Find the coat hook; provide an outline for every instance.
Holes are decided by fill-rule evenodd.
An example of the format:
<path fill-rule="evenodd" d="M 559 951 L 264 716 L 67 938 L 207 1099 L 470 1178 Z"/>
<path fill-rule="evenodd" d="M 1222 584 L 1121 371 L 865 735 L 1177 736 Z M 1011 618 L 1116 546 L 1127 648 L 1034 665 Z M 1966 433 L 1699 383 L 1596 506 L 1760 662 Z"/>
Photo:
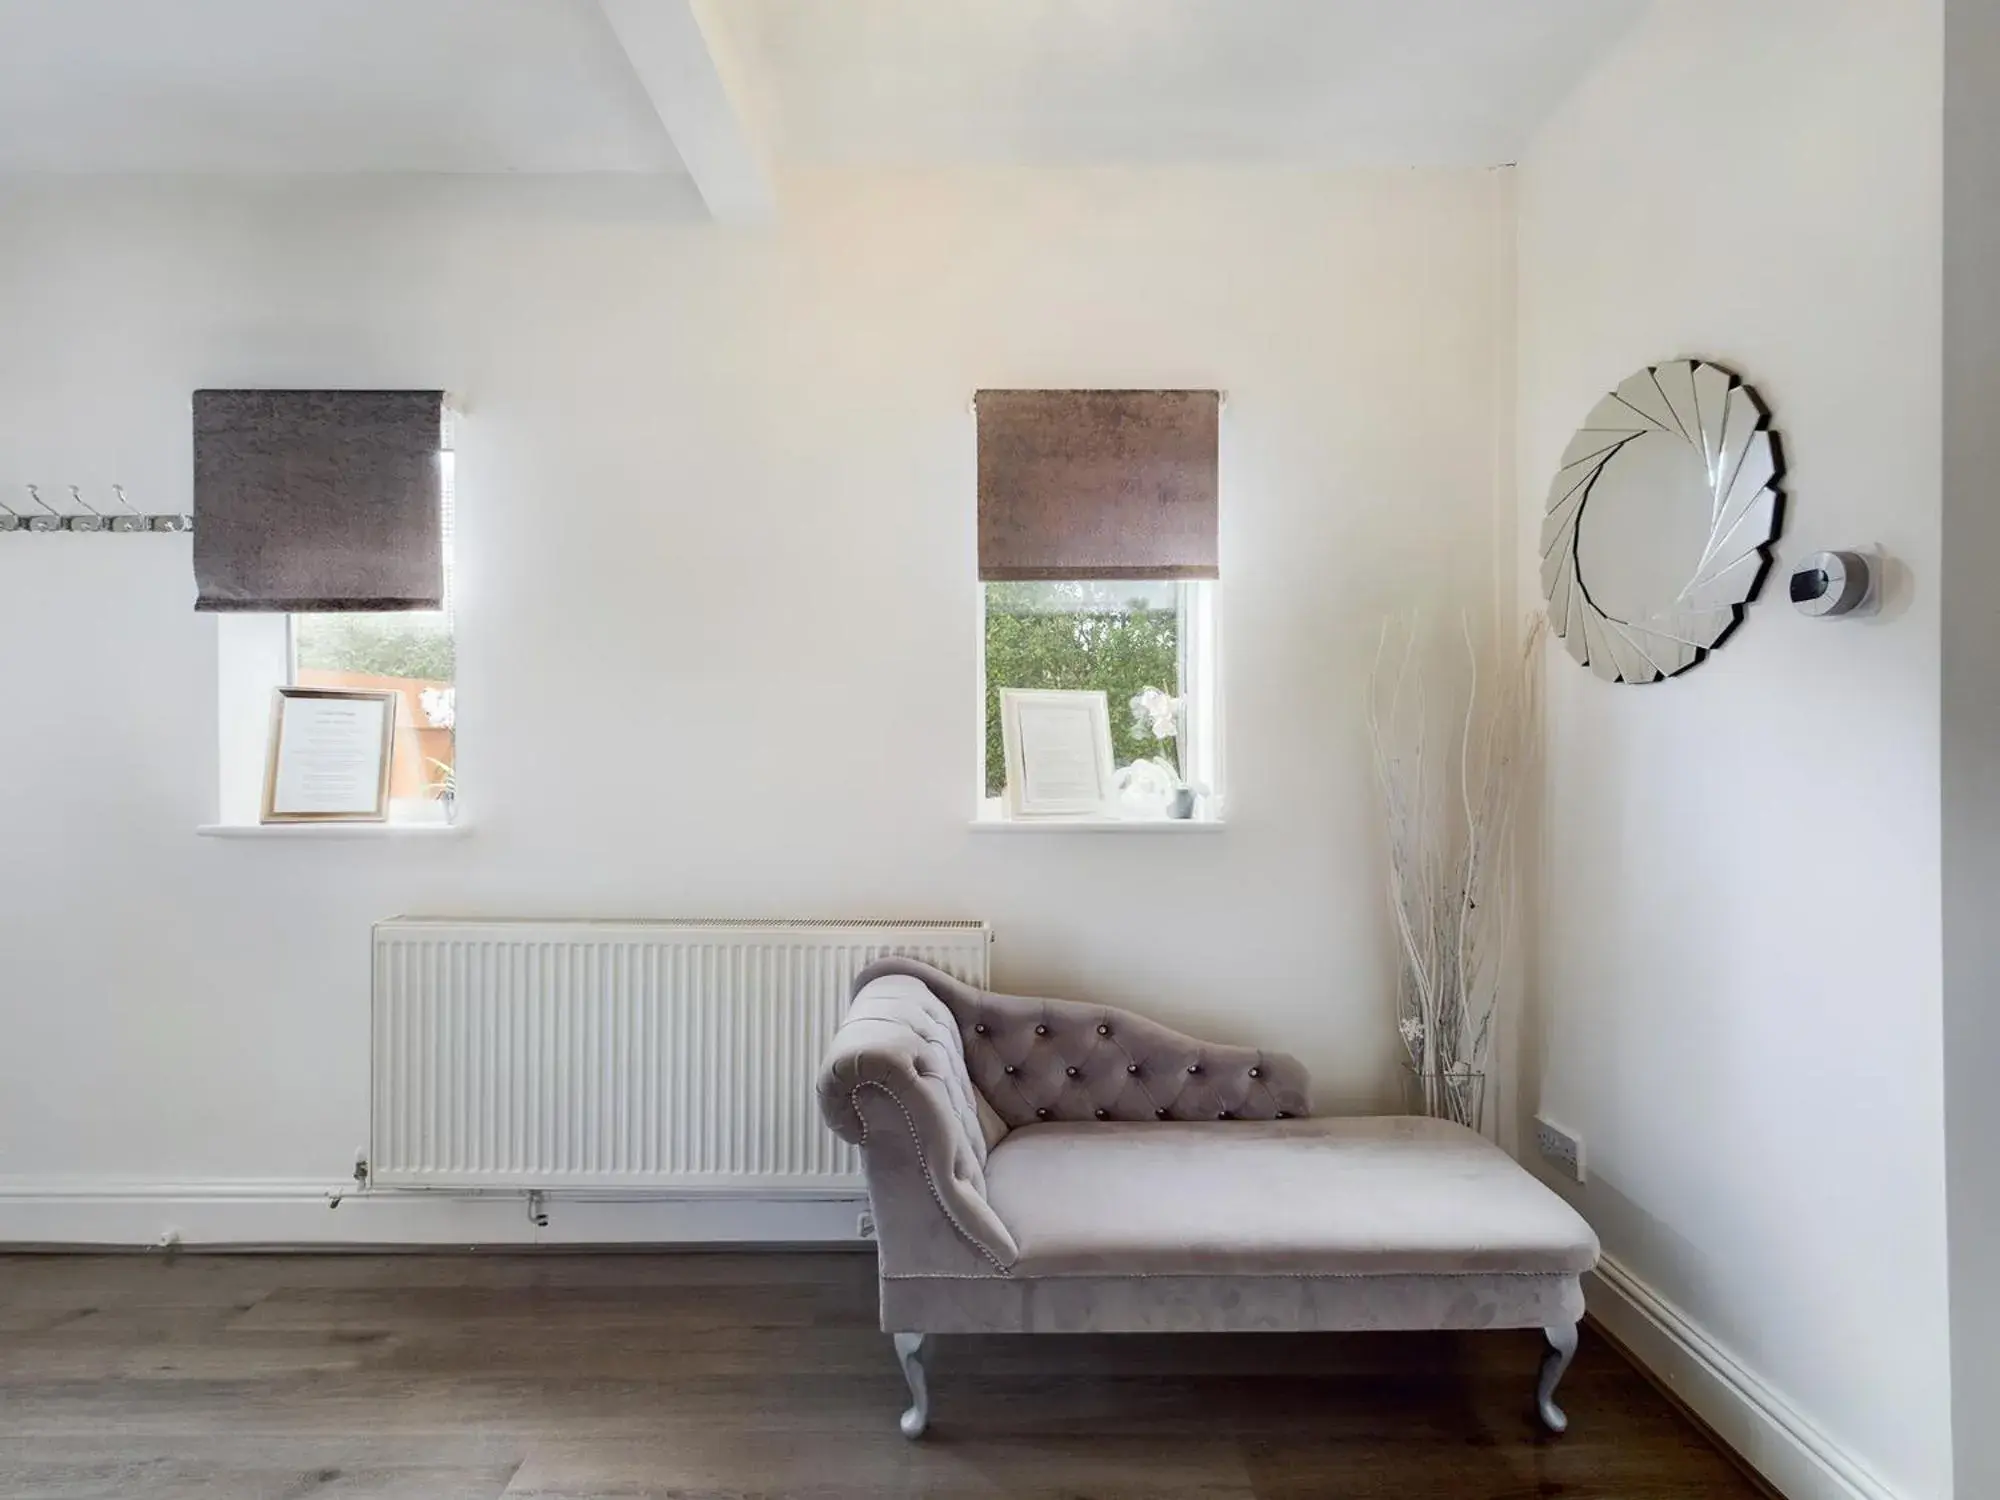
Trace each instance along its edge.
<path fill-rule="evenodd" d="M 63 529 L 63 517 L 43 500 L 36 485 L 28 484 L 26 488 L 33 502 L 48 514 L 44 515 L 28 515 L 26 528 L 33 533 L 50 533 Z"/>
<path fill-rule="evenodd" d="M 119 505 L 126 514 L 114 515 L 109 518 L 109 530 L 120 533 L 145 532 L 148 528 L 147 518 L 141 514 L 129 503 L 122 485 L 114 483 L 111 487 Z"/>
<path fill-rule="evenodd" d="M 65 519 L 66 529 L 72 532 L 98 532 L 106 529 L 107 518 L 84 500 L 79 485 L 72 484 L 67 487 L 73 500 L 86 514 L 70 514 Z"/>
<path fill-rule="evenodd" d="M 180 533 L 191 531 L 193 526 L 193 515 L 173 513 L 146 515 L 142 517 L 149 529 L 155 532 Z M 126 499 L 122 486 L 114 485 L 114 490 L 121 502 L 129 509 L 134 509 Z"/>

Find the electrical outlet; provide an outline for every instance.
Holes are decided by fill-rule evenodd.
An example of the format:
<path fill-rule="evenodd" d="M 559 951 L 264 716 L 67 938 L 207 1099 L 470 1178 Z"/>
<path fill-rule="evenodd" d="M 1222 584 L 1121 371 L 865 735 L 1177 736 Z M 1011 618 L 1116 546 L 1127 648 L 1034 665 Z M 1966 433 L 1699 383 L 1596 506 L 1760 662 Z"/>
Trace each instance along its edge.
<path fill-rule="evenodd" d="M 1538 1114 L 1535 1118 L 1535 1144 L 1540 1155 L 1555 1166 L 1560 1174 L 1580 1184 L 1586 1180 L 1584 1145 L 1581 1136 Z"/>

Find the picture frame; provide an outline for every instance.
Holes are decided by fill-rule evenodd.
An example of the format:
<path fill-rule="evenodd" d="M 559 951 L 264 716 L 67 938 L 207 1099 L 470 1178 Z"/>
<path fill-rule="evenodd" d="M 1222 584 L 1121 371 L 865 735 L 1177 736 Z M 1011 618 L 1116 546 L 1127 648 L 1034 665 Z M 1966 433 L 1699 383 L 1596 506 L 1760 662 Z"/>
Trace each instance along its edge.
<path fill-rule="evenodd" d="M 1016 689 L 999 689 L 1006 776 L 1006 805 L 1010 816 L 1021 818 L 1082 817 L 1108 815 L 1116 801 L 1107 695 L 1102 691 Z"/>
<path fill-rule="evenodd" d="M 274 690 L 270 736 L 260 820 L 264 824 L 352 822 L 387 822 L 395 732 L 400 693 L 389 691 L 284 686 Z"/>

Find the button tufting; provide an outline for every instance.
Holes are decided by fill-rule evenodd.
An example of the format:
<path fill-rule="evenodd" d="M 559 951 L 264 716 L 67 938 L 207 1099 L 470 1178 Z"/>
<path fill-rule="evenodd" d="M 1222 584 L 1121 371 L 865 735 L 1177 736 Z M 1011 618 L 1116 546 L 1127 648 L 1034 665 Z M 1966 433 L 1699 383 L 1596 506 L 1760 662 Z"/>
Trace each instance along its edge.
<path fill-rule="evenodd" d="M 1126 1071 L 1132 1075 L 1137 1075 L 1140 1071 L 1139 1063 L 1133 1062 L 1127 1064 Z"/>
<path fill-rule="evenodd" d="M 1038 1024 L 1035 1028 L 1035 1034 L 1039 1036 L 1045 1036 L 1049 1034 L 1049 1028 L 1044 1024 Z"/>
<path fill-rule="evenodd" d="M 1224 1110 L 1219 1112 L 1218 1118 L 1222 1120 L 1230 1120 L 1234 1118 L 1232 1111 Z"/>
<path fill-rule="evenodd" d="M 1070 1066 L 1065 1069 L 1066 1076 L 1074 1078 L 1079 1076 L 1079 1071 L 1075 1066 Z"/>
<path fill-rule="evenodd" d="M 1050 1113 L 1047 1108 L 1039 1108 L 1035 1111 L 1038 1119 L 1046 1119 Z"/>
<path fill-rule="evenodd" d="M 1018 1073 L 1018 1068 L 1014 1065 L 1006 1065 L 1004 1068 L 1004 1073 L 1011 1076 Z"/>
<path fill-rule="evenodd" d="M 1255 1079 L 1261 1077 L 1261 1069 L 1254 1066 L 1248 1070 L 1248 1077 Z"/>
<path fill-rule="evenodd" d="M 1095 1118 L 1101 1121 L 1108 1118 L 1108 1111 L 1098 1108 L 1095 1112 Z"/>
<path fill-rule="evenodd" d="M 1289 1118 L 1289 1113 L 1281 1110 L 1276 1112 L 1276 1118 L 1281 1120 L 1284 1119 Z"/>
<path fill-rule="evenodd" d="M 1097 1027 L 1097 1033 L 1101 1036 L 1110 1036 L 1110 1026 L 1106 1023 L 1100 1023 Z"/>
<path fill-rule="evenodd" d="M 1163 1120 L 1169 1118 L 1169 1111 L 1163 1107 L 1156 1110 L 1156 1118 Z"/>
<path fill-rule="evenodd" d="M 1186 1070 L 1189 1075 L 1198 1075 L 1201 1071 L 1200 1063 L 1190 1063 Z"/>
<path fill-rule="evenodd" d="M 983 1023 L 979 1023 L 974 1026 L 975 1033 L 982 1036 L 988 1034 L 988 1026 Z"/>

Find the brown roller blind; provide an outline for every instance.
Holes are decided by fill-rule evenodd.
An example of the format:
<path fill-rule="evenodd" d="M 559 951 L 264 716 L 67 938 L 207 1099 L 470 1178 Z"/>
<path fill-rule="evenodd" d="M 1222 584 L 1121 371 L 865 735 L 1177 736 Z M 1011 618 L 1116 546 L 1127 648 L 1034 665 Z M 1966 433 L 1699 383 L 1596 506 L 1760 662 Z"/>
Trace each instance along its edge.
<path fill-rule="evenodd" d="M 1212 578 L 1217 577 L 1218 391 L 989 390 L 977 392 L 979 573 L 984 581 L 1089 578 Z"/>
<path fill-rule="evenodd" d="M 392 611 L 440 608 L 444 597 L 440 467 L 444 393 L 436 391 L 205 390 L 194 393 L 194 562 L 200 611 Z"/>

